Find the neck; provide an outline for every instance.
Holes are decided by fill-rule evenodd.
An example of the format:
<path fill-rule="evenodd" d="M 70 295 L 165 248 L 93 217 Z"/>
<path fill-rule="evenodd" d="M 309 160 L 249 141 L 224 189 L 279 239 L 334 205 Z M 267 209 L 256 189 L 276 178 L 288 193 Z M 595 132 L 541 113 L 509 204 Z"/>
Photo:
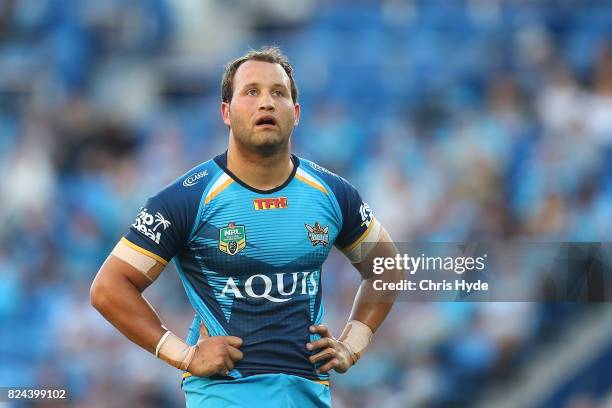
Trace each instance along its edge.
<path fill-rule="evenodd" d="M 270 190 L 283 184 L 292 173 L 294 165 L 292 161 L 288 145 L 284 148 L 274 152 L 267 152 L 264 154 L 254 151 L 246 149 L 234 142 L 231 136 L 227 154 L 227 168 L 241 180 L 252 187 L 261 190 Z"/>

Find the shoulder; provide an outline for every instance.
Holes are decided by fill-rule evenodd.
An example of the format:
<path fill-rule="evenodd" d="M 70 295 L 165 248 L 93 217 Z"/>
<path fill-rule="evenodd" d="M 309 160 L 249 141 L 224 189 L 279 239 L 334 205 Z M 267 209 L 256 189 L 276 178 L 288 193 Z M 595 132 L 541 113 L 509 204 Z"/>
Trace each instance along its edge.
<path fill-rule="evenodd" d="M 343 210 L 351 202 L 357 199 L 360 201 L 359 194 L 356 188 L 351 183 L 341 176 L 310 160 L 299 158 L 300 162 L 299 169 L 297 174 L 306 177 L 310 177 L 322 183 L 327 189 L 331 190 L 331 192 L 340 206 Z"/>
<path fill-rule="evenodd" d="M 188 238 L 198 214 L 198 209 L 203 195 L 211 181 L 220 171 L 219 167 L 211 159 L 194 167 L 173 181 L 156 194 L 150 197 L 140 211 L 126 236 L 127 240 L 167 261 L 171 259 L 180 249 Z"/>
<path fill-rule="evenodd" d="M 324 167 L 310 160 L 299 157 L 300 164 L 298 174 L 305 174 L 311 177 L 313 177 L 325 183 L 335 194 L 345 189 L 354 189 L 354 187 L 344 178 L 337 174 L 332 172 Z"/>
<path fill-rule="evenodd" d="M 222 169 L 215 163 L 214 158 L 205 162 L 201 163 L 184 173 L 162 189 L 157 195 L 171 203 L 175 203 L 195 200 L 197 202 L 209 185 L 222 173 Z"/>
<path fill-rule="evenodd" d="M 336 239 L 336 245 L 341 248 L 348 247 L 358 241 L 364 235 L 372 221 L 373 215 L 367 203 L 365 203 L 356 188 L 344 178 L 309 160 L 300 158 L 300 168 L 304 174 L 318 181 L 330 190 L 337 203 L 342 215 L 342 227 Z"/>

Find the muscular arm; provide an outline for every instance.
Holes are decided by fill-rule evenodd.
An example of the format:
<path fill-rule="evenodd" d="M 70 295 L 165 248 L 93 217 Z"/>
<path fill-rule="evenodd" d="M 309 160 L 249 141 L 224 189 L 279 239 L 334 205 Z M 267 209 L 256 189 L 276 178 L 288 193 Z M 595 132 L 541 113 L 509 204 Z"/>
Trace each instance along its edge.
<path fill-rule="evenodd" d="M 131 265 L 113 255 L 110 255 L 100 269 L 92 285 L 90 292 L 90 299 L 92 304 L 111 324 L 132 341 L 150 352 L 154 353 L 157 344 L 162 336 L 166 332 L 159 317 L 153 308 L 141 294 L 152 282 L 144 274 Z M 165 267 L 157 261 L 151 274 L 157 277 Z"/>
<path fill-rule="evenodd" d="M 219 336 L 209 337 L 206 328 L 202 326 L 200 332 L 200 339 L 196 345 L 190 346 L 165 328 L 156 312 L 141 294 L 162 272 L 164 265 L 136 251 L 120 242 L 101 268 L 92 285 L 90 293 L 92 305 L 114 326 L 129 339 L 173 366 L 182 370 L 189 370 L 193 375 L 208 376 L 216 374 L 227 375 L 234 367 L 235 363 L 243 358 L 241 350 L 242 339 L 232 336 Z"/>
<path fill-rule="evenodd" d="M 355 298 L 349 320 L 356 320 L 366 324 L 374 333 L 386 317 L 390 310 L 397 296 L 398 291 L 377 291 L 373 289 L 373 280 L 380 280 L 387 282 L 400 282 L 403 278 L 403 272 L 400 270 L 389 270 L 380 275 L 372 276 L 372 269 L 373 259 L 377 257 L 389 257 L 394 258 L 398 252 L 390 237 L 384 228 L 380 232 L 378 241 L 362 262 L 352 264 L 359 271 L 363 278 Z"/>

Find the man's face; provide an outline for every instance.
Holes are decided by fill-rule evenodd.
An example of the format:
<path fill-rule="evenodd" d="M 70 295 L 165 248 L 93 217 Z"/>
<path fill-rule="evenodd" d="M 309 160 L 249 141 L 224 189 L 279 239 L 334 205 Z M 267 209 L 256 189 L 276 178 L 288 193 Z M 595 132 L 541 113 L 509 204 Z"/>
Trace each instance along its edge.
<path fill-rule="evenodd" d="M 241 64 L 234 76 L 233 85 L 233 97 L 229 104 L 222 102 L 221 109 L 224 123 L 230 127 L 236 142 L 244 146 L 252 148 L 261 152 L 274 152 L 287 145 L 293 129 L 298 123 L 300 111 L 299 103 L 294 104 L 291 95 L 289 77 L 280 65 L 266 62 L 250 60 Z"/>

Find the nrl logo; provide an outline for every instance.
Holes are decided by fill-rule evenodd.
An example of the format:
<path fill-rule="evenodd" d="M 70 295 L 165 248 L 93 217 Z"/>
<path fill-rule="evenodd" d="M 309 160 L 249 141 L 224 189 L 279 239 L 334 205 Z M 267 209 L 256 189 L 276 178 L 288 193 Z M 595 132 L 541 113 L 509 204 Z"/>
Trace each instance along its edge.
<path fill-rule="evenodd" d="M 320 244 L 324 246 L 327 246 L 329 242 L 329 226 L 323 227 L 316 221 L 314 226 L 312 226 L 305 224 L 307 231 L 308 238 L 311 242 L 313 246 Z"/>
<path fill-rule="evenodd" d="M 219 230 L 219 249 L 223 252 L 229 255 L 234 255 L 246 247 L 246 234 L 244 225 L 237 225 L 233 222 L 230 222 L 227 227 L 221 228 Z"/>

